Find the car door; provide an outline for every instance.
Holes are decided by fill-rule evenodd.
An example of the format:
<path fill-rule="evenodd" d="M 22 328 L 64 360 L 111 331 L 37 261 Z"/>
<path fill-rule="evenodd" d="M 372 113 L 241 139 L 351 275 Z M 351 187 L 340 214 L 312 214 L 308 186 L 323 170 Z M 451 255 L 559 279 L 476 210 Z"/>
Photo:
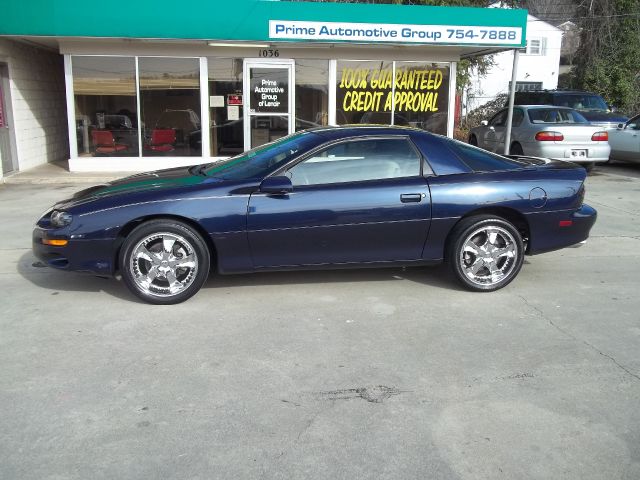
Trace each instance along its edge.
<path fill-rule="evenodd" d="M 423 159 L 409 139 L 403 136 L 373 137 L 344 140 L 316 151 L 283 173 L 291 178 L 294 190 L 288 194 L 267 194 L 258 192 L 251 195 L 248 213 L 248 237 L 255 268 L 416 260 L 420 258 L 430 224 L 431 209 L 428 185 L 422 174 Z"/>
<path fill-rule="evenodd" d="M 610 137 L 609 142 L 612 149 L 613 157 L 616 158 L 630 160 L 640 160 L 640 115 L 629 120 L 623 129 L 610 131 Z"/>
<path fill-rule="evenodd" d="M 483 136 L 483 148 L 491 151 L 496 152 L 501 141 L 504 145 L 505 123 L 506 125 L 507 110 L 505 109 L 499 112 L 490 120 Z"/>

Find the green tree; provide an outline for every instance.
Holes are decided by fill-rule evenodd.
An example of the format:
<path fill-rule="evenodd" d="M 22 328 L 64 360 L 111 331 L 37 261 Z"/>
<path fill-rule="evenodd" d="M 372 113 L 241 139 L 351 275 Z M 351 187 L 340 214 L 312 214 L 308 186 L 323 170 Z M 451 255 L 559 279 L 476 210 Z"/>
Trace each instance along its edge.
<path fill-rule="evenodd" d="M 580 47 L 576 56 L 577 62 L 575 69 L 575 84 L 580 88 L 601 94 L 608 101 L 629 114 L 636 113 L 640 108 L 640 0 L 582 0 L 578 7 L 578 16 L 582 30 Z"/>

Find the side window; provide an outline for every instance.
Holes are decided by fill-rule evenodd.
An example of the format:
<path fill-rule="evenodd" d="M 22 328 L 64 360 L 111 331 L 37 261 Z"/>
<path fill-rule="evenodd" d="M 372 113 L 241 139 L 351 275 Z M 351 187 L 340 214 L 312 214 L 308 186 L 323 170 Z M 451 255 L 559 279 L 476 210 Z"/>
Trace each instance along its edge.
<path fill-rule="evenodd" d="M 504 110 L 497 114 L 489 121 L 489 125 L 495 127 L 500 126 L 504 126 L 506 122 L 506 116 L 507 112 L 508 111 Z"/>
<path fill-rule="evenodd" d="M 512 126 L 515 127 L 519 127 L 524 117 L 524 114 L 522 110 L 517 108 L 514 108 L 512 122 Z"/>
<path fill-rule="evenodd" d="M 291 179 L 294 186 L 328 184 L 408 177 L 420 175 L 420 157 L 415 149 L 407 139 L 370 139 L 346 141 L 329 147 L 316 153 L 311 157 L 289 169 L 286 173 Z"/>

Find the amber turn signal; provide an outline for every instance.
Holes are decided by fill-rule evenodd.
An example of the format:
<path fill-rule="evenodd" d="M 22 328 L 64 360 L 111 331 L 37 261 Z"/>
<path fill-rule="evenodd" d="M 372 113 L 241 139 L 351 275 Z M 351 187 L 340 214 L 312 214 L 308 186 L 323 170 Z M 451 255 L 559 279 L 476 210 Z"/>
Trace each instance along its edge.
<path fill-rule="evenodd" d="M 42 239 L 42 243 L 46 245 L 55 246 L 65 246 L 68 244 L 68 240 L 62 239 Z"/>

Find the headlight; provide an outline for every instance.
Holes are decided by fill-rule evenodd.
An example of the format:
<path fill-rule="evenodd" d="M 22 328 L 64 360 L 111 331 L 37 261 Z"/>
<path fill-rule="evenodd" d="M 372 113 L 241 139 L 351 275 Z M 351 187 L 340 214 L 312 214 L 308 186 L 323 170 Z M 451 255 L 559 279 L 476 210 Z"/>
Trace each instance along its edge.
<path fill-rule="evenodd" d="M 51 224 L 55 227 L 59 228 L 64 227 L 68 225 L 72 222 L 72 218 L 73 218 L 71 214 L 65 211 L 53 210 L 50 217 Z"/>

